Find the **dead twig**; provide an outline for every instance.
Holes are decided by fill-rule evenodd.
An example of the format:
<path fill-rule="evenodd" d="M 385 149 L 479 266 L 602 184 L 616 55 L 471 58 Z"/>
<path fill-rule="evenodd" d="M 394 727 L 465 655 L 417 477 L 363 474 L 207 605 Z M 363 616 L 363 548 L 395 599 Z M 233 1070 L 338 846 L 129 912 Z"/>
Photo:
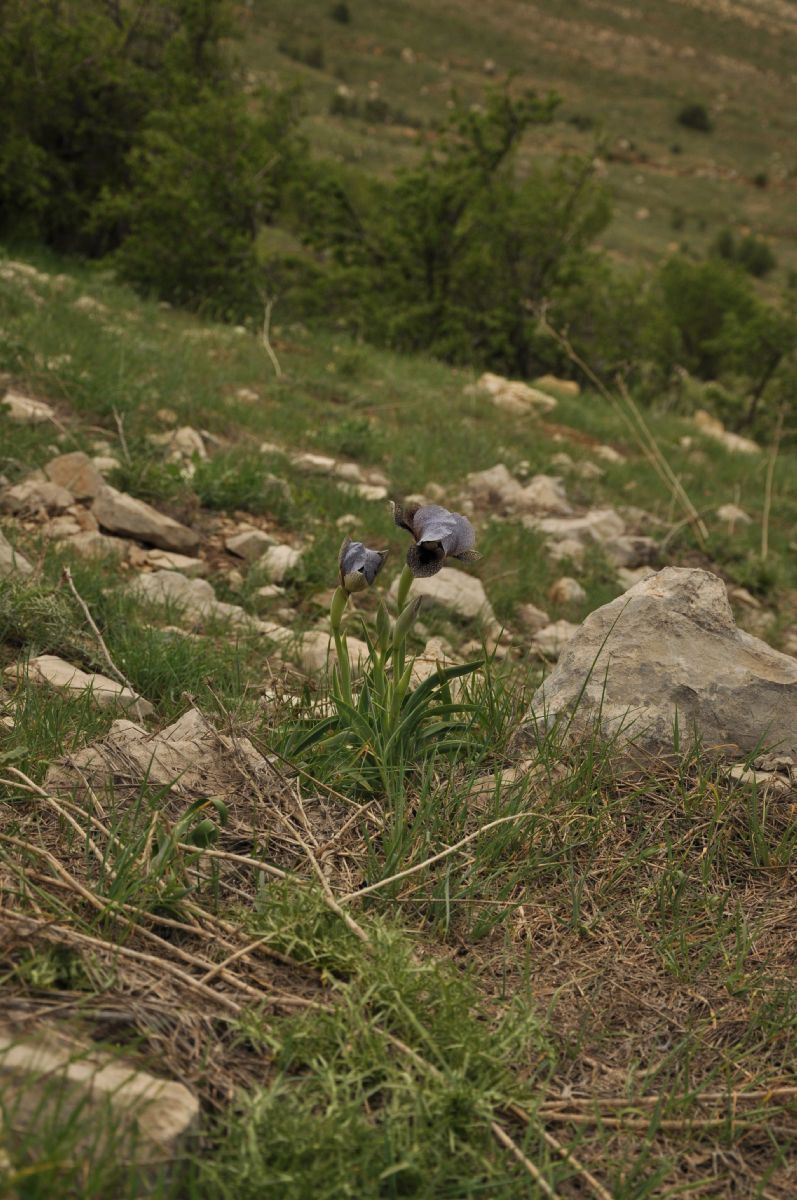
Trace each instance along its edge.
<path fill-rule="evenodd" d="M 762 519 L 761 542 L 761 559 L 764 563 L 768 557 L 769 543 L 769 528 L 775 470 L 783 428 L 785 413 L 785 406 L 780 407 L 767 466 Z"/>
<path fill-rule="evenodd" d="M 277 377 L 281 377 L 283 373 L 275 352 L 271 344 L 270 337 L 270 327 L 273 308 L 276 302 L 276 298 L 268 297 L 265 303 L 264 310 L 264 319 L 262 328 L 261 339 L 274 368 Z"/>

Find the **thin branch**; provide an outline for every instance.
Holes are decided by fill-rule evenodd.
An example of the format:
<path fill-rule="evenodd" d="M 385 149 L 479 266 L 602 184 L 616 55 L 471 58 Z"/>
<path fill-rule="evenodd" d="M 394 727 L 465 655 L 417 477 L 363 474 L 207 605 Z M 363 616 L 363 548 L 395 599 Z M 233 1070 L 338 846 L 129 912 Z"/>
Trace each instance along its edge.
<path fill-rule="evenodd" d="M 265 303 L 263 324 L 261 338 L 265 349 L 272 363 L 277 377 L 281 377 L 283 373 L 275 352 L 271 344 L 270 337 L 270 328 L 272 312 L 277 299 L 269 297 Z"/>
<path fill-rule="evenodd" d="M 128 466 L 131 465 L 132 460 L 126 438 L 124 426 L 124 415 L 119 413 L 115 406 L 112 410 L 117 429 L 119 440 L 124 457 Z"/>
<path fill-rule="evenodd" d="M 783 428 L 785 413 L 785 406 L 780 407 L 767 467 L 762 518 L 761 545 L 761 558 L 763 563 L 767 559 L 769 547 L 769 526 L 775 470 Z"/>
<path fill-rule="evenodd" d="M 113 677 L 123 686 L 137 696 L 136 689 L 129 679 L 117 668 L 111 657 L 110 653 L 101 633 L 93 618 L 88 606 L 79 593 L 74 582 L 69 565 L 65 565 L 62 569 L 62 578 L 78 603 L 98 643 L 107 666 Z"/>

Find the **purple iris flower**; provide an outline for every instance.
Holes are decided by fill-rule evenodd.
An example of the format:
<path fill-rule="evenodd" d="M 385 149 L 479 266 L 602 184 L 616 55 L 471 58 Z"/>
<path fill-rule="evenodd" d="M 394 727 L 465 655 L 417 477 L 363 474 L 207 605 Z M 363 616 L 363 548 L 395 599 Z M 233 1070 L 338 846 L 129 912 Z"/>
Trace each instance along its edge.
<path fill-rule="evenodd" d="M 341 586 L 348 593 L 364 590 L 373 583 L 387 556 L 388 551 L 378 551 L 369 549 L 361 542 L 354 542 L 347 536 L 341 546 L 339 557 L 339 565 Z"/>
<path fill-rule="evenodd" d="M 464 561 L 476 561 L 481 557 L 475 550 L 475 531 L 468 518 L 437 505 L 411 506 L 404 508 L 394 504 L 394 519 L 396 524 L 410 533 L 415 540 L 415 545 L 411 546 L 407 555 L 407 563 L 414 577 L 428 577 L 437 573 L 442 567 L 446 558 L 455 558 Z"/>

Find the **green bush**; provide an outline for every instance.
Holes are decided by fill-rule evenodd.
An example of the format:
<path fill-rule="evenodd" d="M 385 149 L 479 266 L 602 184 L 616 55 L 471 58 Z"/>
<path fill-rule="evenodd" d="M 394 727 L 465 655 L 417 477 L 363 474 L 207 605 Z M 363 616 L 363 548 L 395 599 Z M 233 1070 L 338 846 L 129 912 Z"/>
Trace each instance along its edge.
<path fill-rule="evenodd" d="M 701 103 L 691 103 L 684 106 L 677 115 L 676 121 L 684 127 L 696 131 L 708 133 L 712 131 L 714 127 L 713 122 L 706 106 Z"/>
<path fill-rule="evenodd" d="M 331 19 L 341 24 L 349 24 L 351 21 L 351 13 L 348 4 L 343 0 L 339 0 L 339 2 L 334 4 L 330 11 L 330 15 Z"/>
<path fill-rule="evenodd" d="M 751 233 L 737 242 L 731 230 L 726 229 L 719 234 L 712 245 L 712 252 L 719 257 L 737 264 L 754 277 L 762 278 L 771 272 L 777 264 L 775 256 L 767 242 Z"/>

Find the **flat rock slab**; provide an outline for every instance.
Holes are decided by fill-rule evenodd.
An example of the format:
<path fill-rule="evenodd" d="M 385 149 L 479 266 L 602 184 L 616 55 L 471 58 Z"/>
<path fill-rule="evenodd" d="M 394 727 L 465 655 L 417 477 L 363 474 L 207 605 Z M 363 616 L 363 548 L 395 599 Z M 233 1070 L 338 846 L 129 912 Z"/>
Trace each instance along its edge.
<path fill-rule="evenodd" d="M 3 492 L 2 505 L 6 511 L 16 515 L 61 513 L 73 506 L 76 498 L 69 490 L 56 483 L 34 479 L 27 479 Z"/>
<path fill-rule="evenodd" d="M 102 707 L 120 707 L 140 717 L 148 715 L 153 711 L 153 706 L 128 688 L 101 673 L 88 673 L 54 655 L 41 655 L 29 660 L 27 664 L 27 675 L 31 682 L 49 686 L 68 693 L 80 694 L 90 690 L 94 699 Z M 6 669 L 6 675 L 18 679 L 26 673 L 26 663 L 17 663 Z"/>
<path fill-rule="evenodd" d="M 198 1099 L 183 1084 L 156 1077 L 85 1041 L 48 1027 L 31 1034 L 29 1022 L 18 1028 L 6 1021 L 0 1027 L 0 1088 L 13 1137 L 21 1136 L 29 1143 L 39 1129 L 72 1128 L 77 1132 L 77 1144 L 96 1154 L 99 1141 L 132 1158 L 138 1165 L 157 1164 L 178 1154 L 181 1141 L 197 1122 L 199 1111 Z"/>
<path fill-rule="evenodd" d="M 558 664 L 532 699 L 531 712 L 535 724 L 549 725 L 559 717 L 572 717 L 569 736 L 592 732 L 597 720 L 602 733 L 656 757 L 672 752 L 676 719 L 682 744 L 697 732 L 705 749 L 733 761 L 761 747 L 797 759 L 797 661 L 736 627 L 723 580 L 704 570 L 668 567 L 640 582 L 618 598 L 589 615 L 561 653 Z M 525 728 L 532 735 L 533 724 Z"/>
<path fill-rule="evenodd" d="M 171 725 L 151 735 L 140 725 L 130 720 L 116 720 L 104 738 L 53 764 L 46 775 L 46 788 L 57 794 L 83 793 L 88 785 L 95 792 L 112 790 L 117 798 L 124 799 L 137 794 L 144 782 L 155 788 L 169 788 L 176 793 L 192 797 L 224 796 L 241 791 L 246 781 L 271 775 L 268 763 L 245 736 L 232 738 L 217 731 L 198 710 L 192 708 Z"/>
<path fill-rule="evenodd" d="M 119 491 L 105 484 L 93 502 L 92 511 L 101 527 L 109 532 L 136 539 L 159 548 L 193 556 L 199 548 L 200 538 L 194 531 L 158 511 L 142 501 Z"/>
<path fill-rule="evenodd" d="M 33 568 L 29 561 L 11 545 L 2 533 L 0 533 L 0 578 L 14 575 L 25 576 L 32 574 Z"/>
<path fill-rule="evenodd" d="M 50 481 L 67 489 L 78 499 L 93 499 L 105 485 L 103 478 L 88 455 L 79 451 L 55 457 L 44 467 L 45 473 Z"/>
<path fill-rule="evenodd" d="M 180 608 L 187 618 L 195 625 L 213 618 L 226 621 L 262 634 L 275 642 L 287 641 L 292 637 L 291 632 L 270 622 L 262 621 L 248 613 L 240 606 L 217 600 L 212 584 L 203 579 L 187 577 L 178 571 L 160 570 L 141 575 L 132 583 L 132 588 L 139 596 L 157 603 L 174 605 Z"/>
<path fill-rule="evenodd" d="M 410 597 L 422 596 L 424 605 L 436 604 L 447 609 L 466 619 L 479 620 L 489 626 L 494 626 L 497 622 L 481 581 L 476 577 L 454 568 L 444 567 L 432 577 L 414 579 L 411 586 Z M 398 577 L 391 586 L 390 593 L 394 600 L 398 594 Z"/>
<path fill-rule="evenodd" d="M 23 395 L 10 389 L 0 400 L 0 410 L 12 420 L 18 423 L 30 425 L 38 424 L 55 420 L 55 410 L 47 403 Z"/>

